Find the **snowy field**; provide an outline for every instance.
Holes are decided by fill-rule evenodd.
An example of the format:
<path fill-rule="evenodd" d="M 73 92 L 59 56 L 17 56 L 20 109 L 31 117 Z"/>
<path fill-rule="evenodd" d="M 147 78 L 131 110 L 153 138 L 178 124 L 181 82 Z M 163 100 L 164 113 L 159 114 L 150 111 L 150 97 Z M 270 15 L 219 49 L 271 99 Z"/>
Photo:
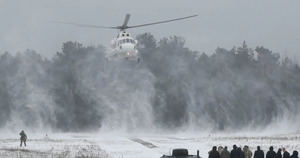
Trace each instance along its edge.
<path fill-rule="evenodd" d="M 257 145 L 260 145 L 265 152 L 272 144 L 276 151 L 278 147 L 286 147 L 290 153 L 293 150 L 300 150 L 300 134 L 279 135 L 265 136 L 256 136 L 234 135 L 228 136 L 212 134 L 205 135 L 187 134 L 164 135 L 142 134 L 121 135 L 119 134 L 56 134 L 42 135 L 36 134 L 32 135 L 28 134 L 29 139 L 27 143 L 27 147 L 19 147 L 19 141 L 18 137 L 10 136 L 0 136 L 0 158 L 34 158 L 38 157 L 47 158 L 126 158 L 158 158 L 164 154 L 169 154 L 172 148 L 185 148 L 189 149 L 190 154 L 196 154 L 196 150 L 200 150 L 200 156 L 206 158 L 209 150 L 214 146 L 222 145 L 223 146 L 228 146 L 230 150 L 235 143 L 237 146 L 249 145 L 251 150 L 254 151 Z"/>

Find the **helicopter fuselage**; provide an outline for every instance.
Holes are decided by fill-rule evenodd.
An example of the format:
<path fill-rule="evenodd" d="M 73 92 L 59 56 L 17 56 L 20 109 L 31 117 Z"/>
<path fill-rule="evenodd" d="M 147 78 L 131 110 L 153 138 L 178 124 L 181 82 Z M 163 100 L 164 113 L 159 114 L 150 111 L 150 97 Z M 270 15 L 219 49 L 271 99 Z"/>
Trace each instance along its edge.
<path fill-rule="evenodd" d="M 175 21 L 182 20 L 198 16 L 197 14 L 189 16 L 173 19 L 166 20 L 149 23 L 142 24 L 138 25 L 128 26 L 128 23 L 130 18 L 130 14 L 126 14 L 123 24 L 119 26 L 104 26 L 94 25 L 84 24 L 65 22 L 59 22 L 57 23 L 76 25 L 74 26 L 83 27 L 95 28 L 110 29 L 115 29 L 120 30 L 120 31 L 117 36 L 117 37 L 112 40 L 111 45 L 113 50 L 111 54 L 110 51 L 107 55 L 107 57 L 117 56 L 126 58 L 127 59 L 133 59 L 139 61 L 139 58 L 138 51 L 136 48 L 138 41 L 131 36 L 126 30 L 129 29 L 147 26 L 159 24 L 172 22 Z"/>
<path fill-rule="evenodd" d="M 114 56 L 119 56 L 123 57 L 127 59 L 132 59 L 137 60 L 138 58 L 138 51 L 136 48 L 137 42 L 128 32 L 124 31 L 120 31 L 116 38 L 113 39 L 111 43 L 111 45 L 115 53 Z"/>

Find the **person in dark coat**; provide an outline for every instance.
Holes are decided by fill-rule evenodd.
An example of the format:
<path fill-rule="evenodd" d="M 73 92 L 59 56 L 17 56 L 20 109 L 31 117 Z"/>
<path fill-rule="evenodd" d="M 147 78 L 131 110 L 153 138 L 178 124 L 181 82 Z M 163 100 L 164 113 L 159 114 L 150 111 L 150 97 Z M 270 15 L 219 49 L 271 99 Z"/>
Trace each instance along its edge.
<path fill-rule="evenodd" d="M 275 156 L 275 158 L 282 158 L 281 149 L 282 148 L 279 148 Z"/>
<path fill-rule="evenodd" d="M 217 147 L 215 146 L 211 149 L 213 150 L 209 152 L 209 158 L 220 158 L 220 155 L 218 151 L 217 152 Z"/>
<path fill-rule="evenodd" d="M 260 146 L 257 146 L 257 149 L 254 154 L 254 158 L 264 158 L 264 153 L 260 148 Z"/>
<path fill-rule="evenodd" d="M 23 142 L 26 148 L 26 144 L 27 136 L 23 130 L 20 132 L 20 137 L 21 135 L 20 140 L 20 147 L 22 147 L 22 144 Z"/>
<path fill-rule="evenodd" d="M 288 151 L 287 152 L 285 148 L 282 148 L 283 154 L 283 158 L 290 158 L 290 153 Z"/>
<path fill-rule="evenodd" d="M 240 147 L 237 149 L 239 154 L 239 158 L 245 158 L 244 153 Z"/>
<path fill-rule="evenodd" d="M 276 154 L 273 150 L 273 146 L 270 146 L 269 151 L 267 153 L 266 158 L 275 158 Z"/>
<path fill-rule="evenodd" d="M 298 158 L 298 152 L 297 151 L 293 151 L 293 154 L 289 157 L 292 158 Z"/>
<path fill-rule="evenodd" d="M 230 154 L 226 145 L 221 153 L 220 158 L 230 158 Z"/>
<path fill-rule="evenodd" d="M 240 158 L 240 154 L 238 150 L 237 151 L 237 146 L 235 145 L 233 145 L 233 148 L 230 154 L 230 157 L 233 158 Z"/>

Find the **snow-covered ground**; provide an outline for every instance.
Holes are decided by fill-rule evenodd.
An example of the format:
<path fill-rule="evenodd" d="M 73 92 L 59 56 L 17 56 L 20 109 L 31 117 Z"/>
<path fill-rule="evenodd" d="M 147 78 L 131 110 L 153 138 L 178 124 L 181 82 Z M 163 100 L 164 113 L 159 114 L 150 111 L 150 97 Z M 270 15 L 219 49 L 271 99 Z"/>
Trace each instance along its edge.
<path fill-rule="evenodd" d="M 291 152 L 294 150 L 300 150 L 300 134 L 279 135 L 267 136 L 229 135 L 210 134 L 206 135 L 186 134 L 174 134 L 170 135 L 162 134 L 110 134 L 84 134 L 49 134 L 48 136 L 36 134 L 32 135 L 28 134 L 29 139 L 27 143 L 27 147 L 19 147 L 19 141 L 18 137 L 8 136 L 7 137 L 3 136 L 0 137 L 0 158 L 12 157 L 33 158 L 38 157 L 53 158 L 57 157 L 62 158 L 82 157 L 103 158 L 158 158 L 164 154 L 169 154 L 172 148 L 187 148 L 191 154 L 196 154 L 196 150 L 200 150 L 200 156 L 206 158 L 208 155 L 208 151 L 214 146 L 228 146 L 230 150 L 234 144 L 241 146 L 248 145 L 253 152 L 259 144 L 265 152 L 272 144 L 276 150 L 280 147 L 286 147 Z"/>

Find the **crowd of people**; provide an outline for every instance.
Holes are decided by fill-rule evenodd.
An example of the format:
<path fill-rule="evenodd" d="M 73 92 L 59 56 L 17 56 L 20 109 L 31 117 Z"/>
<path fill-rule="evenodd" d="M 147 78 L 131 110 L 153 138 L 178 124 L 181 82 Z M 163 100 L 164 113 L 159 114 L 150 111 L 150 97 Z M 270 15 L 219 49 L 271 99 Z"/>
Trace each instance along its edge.
<path fill-rule="evenodd" d="M 218 150 L 216 146 L 215 145 L 209 153 L 209 158 L 252 158 L 298 158 L 298 153 L 297 151 L 293 151 L 292 155 L 284 148 L 279 148 L 277 152 L 277 154 L 274 150 L 273 146 L 270 147 L 268 152 L 265 154 L 263 150 L 261 150 L 260 146 L 257 146 L 257 150 L 253 153 L 249 148 L 248 146 L 244 146 L 242 150 L 241 147 L 237 147 L 236 145 L 233 145 L 233 148 L 230 152 L 227 147 L 226 145 L 224 148 L 221 146 L 218 147 Z"/>

